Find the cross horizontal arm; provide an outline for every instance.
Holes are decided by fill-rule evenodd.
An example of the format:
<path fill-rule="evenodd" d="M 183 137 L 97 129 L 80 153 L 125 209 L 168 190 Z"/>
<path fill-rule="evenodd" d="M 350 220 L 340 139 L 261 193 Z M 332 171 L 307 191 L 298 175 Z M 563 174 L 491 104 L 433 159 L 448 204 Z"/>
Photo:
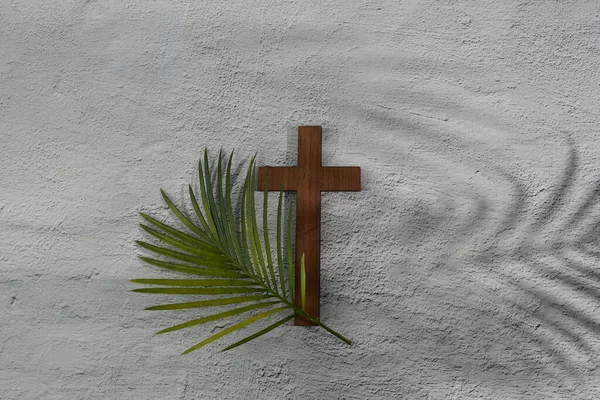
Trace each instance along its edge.
<path fill-rule="evenodd" d="M 282 189 L 288 191 L 296 191 L 300 186 L 300 180 L 297 172 L 298 168 L 296 167 L 270 167 L 259 167 L 258 172 L 258 190 L 265 190 L 267 175 L 269 178 L 268 191 L 278 191 Z"/>

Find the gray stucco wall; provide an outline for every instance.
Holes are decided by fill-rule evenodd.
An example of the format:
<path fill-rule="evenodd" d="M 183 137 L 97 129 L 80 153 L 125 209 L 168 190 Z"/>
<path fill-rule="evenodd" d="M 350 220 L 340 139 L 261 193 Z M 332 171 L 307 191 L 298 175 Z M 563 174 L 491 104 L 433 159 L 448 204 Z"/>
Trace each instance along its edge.
<path fill-rule="evenodd" d="M 600 3 L 596 1 L 130 1 L 5 1 L 0 8 L 0 399 L 441 399 L 600 398 L 600 301 L 600 159 Z M 187 183 L 195 179 L 195 165 L 201 149 L 236 148 L 244 160 L 258 150 L 260 164 L 295 164 L 296 127 L 313 123 L 324 126 L 324 164 L 362 166 L 363 192 L 323 194 L 322 318 L 356 342 L 349 348 L 321 331 L 287 326 L 230 353 L 217 352 L 240 334 L 186 356 L 179 354 L 222 323 L 155 337 L 154 332 L 194 314 L 143 311 L 158 299 L 132 293 L 129 278 L 164 276 L 140 262 L 134 240 L 144 237 L 138 225 L 141 210 L 168 217 L 158 192 L 159 186 L 183 202 Z"/>

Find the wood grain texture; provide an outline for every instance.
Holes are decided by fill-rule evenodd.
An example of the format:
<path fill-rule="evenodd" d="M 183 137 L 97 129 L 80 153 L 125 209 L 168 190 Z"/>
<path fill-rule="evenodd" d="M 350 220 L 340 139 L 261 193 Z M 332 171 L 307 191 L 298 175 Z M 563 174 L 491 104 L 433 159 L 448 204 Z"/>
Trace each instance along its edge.
<path fill-rule="evenodd" d="M 273 190 L 297 191 L 296 241 L 295 305 L 300 306 L 300 261 L 303 253 L 305 257 L 306 279 L 306 312 L 316 318 L 320 318 L 320 241 L 321 191 L 359 191 L 361 187 L 360 172 L 360 167 L 322 167 L 322 130 L 320 126 L 300 126 L 298 130 L 298 165 L 294 167 L 260 167 L 258 173 L 258 190 L 264 190 L 267 178 L 269 176 L 269 187 Z M 296 315 L 295 325 L 315 325 Z"/>

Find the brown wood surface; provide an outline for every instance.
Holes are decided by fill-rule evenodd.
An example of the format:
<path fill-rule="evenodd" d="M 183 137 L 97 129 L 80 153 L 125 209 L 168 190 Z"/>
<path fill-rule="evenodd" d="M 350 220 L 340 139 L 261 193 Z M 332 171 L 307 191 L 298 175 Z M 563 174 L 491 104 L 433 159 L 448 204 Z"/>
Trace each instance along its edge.
<path fill-rule="evenodd" d="M 306 286 L 306 312 L 316 318 L 320 318 L 320 237 L 321 191 L 357 191 L 361 190 L 360 167 L 322 167 L 322 132 L 320 126 L 299 126 L 298 131 L 298 162 L 296 167 L 260 167 L 258 173 L 258 189 L 264 191 L 267 177 L 269 175 L 269 188 L 274 191 L 279 190 L 282 186 L 285 191 L 297 191 L 296 239 L 295 303 L 299 308 L 301 304 L 300 289 L 300 259 L 305 253 Z M 309 321 L 296 315 L 295 325 L 315 325 Z"/>

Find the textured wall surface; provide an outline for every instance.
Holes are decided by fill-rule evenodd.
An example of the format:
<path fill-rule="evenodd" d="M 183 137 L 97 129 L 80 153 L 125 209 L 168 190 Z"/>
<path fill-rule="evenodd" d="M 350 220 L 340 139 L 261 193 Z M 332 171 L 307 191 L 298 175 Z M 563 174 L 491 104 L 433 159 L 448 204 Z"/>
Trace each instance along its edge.
<path fill-rule="evenodd" d="M 5 399 L 497 399 L 600 398 L 600 141 L 600 3 L 596 1 L 197 1 L 102 0 L 6 1 L 0 2 L 0 398 Z M 170 218 L 157 190 L 161 187 L 182 203 L 201 149 L 236 148 L 242 162 L 258 150 L 260 164 L 294 165 L 297 125 L 323 125 L 325 165 L 361 165 L 363 192 L 323 194 L 322 263 L 322 318 L 356 342 L 350 348 L 318 329 L 285 326 L 230 353 L 218 351 L 242 336 L 238 334 L 183 357 L 178 354 L 224 324 L 212 324 L 156 337 L 153 333 L 195 313 L 143 311 L 159 299 L 130 292 L 129 278 L 165 276 L 136 258 L 142 252 L 133 241 L 145 237 L 139 226 L 139 210 Z"/>

